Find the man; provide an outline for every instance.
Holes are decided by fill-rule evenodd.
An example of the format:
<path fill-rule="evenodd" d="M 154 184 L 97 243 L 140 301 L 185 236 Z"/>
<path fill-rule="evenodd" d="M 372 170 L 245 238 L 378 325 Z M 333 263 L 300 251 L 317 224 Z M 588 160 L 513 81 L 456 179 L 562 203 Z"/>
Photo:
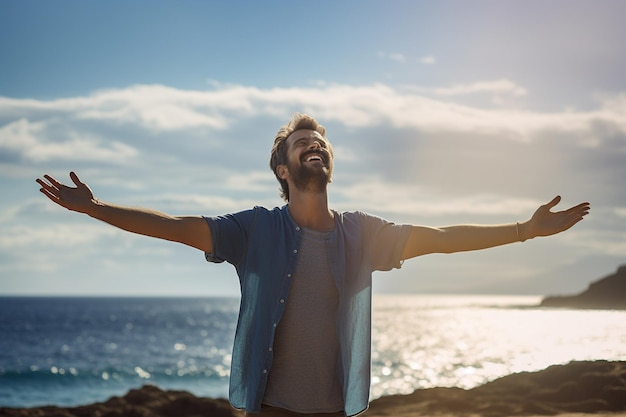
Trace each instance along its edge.
<path fill-rule="evenodd" d="M 552 212 L 560 197 L 538 208 L 529 221 L 498 225 L 462 225 L 436 228 L 412 225 L 398 225 L 362 212 L 337 212 L 328 208 L 327 186 L 332 180 L 333 152 L 322 125 L 310 116 L 297 114 L 276 135 L 269 165 L 280 183 L 286 206 L 270 210 L 260 207 L 229 215 L 204 218 L 200 216 L 172 216 L 151 210 L 118 206 L 97 200 L 89 188 L 73 172 L 69 174 L 76 187 L 68 187 L 47 175 L 37 180 L 43 193 L 55 203 L 132 232 L 183 243 L 205 252 L 206 260 L 213 262 L 229 262 L 236 268 L 241 288 L 241 303 L 233 351 L 230 384 L 230 402 L 250 414 L 259 413 L 270 416 L 355 415 L 367 409 L 370 381 L 371 277 L 372 271 L 399 268 L 403 260 L 430 253 L 448 253 L 483 249 L 563 232 L 578 222 L 590 211 L 590 203 L 582 203 L 564 211 Z"/>

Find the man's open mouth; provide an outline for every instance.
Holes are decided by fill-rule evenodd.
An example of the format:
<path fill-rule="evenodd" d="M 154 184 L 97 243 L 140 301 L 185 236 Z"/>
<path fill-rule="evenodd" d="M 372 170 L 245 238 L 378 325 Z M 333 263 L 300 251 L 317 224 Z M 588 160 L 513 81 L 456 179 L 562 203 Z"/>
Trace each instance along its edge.
<path fill-rule="evenodd" d="M 312 162 L 314 161 L 325 162 L 325 159 L 323 155 L 317 152 L 312 152 L 304 155 L 302 160 L 304 161 L 302 162 Z"/>
<path fill-rule="evenodd" d="M 318 155 L 311 155 L 306 158 L 306 162 L 317 161 L 323 161 L 323 159 Z"/>

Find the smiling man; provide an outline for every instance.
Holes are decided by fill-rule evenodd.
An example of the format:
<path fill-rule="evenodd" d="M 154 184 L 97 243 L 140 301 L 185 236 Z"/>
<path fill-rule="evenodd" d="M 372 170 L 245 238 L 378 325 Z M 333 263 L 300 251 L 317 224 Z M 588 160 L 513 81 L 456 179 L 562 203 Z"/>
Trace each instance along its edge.
<path fill-rule="evenodd" d="M 295 186 L 302 191 L 310 191 L 321 195 L 332 178 L 333 160 L 332 149 L 329 142 L 317 131 L 309 129 L 301 129 L 292 133 L 286 141 L 280 135 L 270 162 L 270 167 L 274 172 L 283 189 L 282 196 L 289 202 L 289 196 L 287 176 L 291 177 Z"/>
<path fill-rule="evenodd" d="M 221 216 L 173 216 L 147 209 L 125 207 L 99 201 L 74 172 L 69 174 L 76 187 L 68 187 L 49 175 L 37 180 L 43 193 L 56 204 L 132 232 L 183 243 L 203 251 L 209 262 L 228 262 L 235 267 L 241 286 L 241 303 L 233 350 L 229 394 L 232 405 L 251 414 L 260 413 L 267 416 L 353 416 L 365 410 L 369 401 L 371 338 L 371 283 L 373 271 L 400 268 L 404 260 L 429 253 L 449 253 L 483 249 L 563 232 L 581 220 L 591 209 L 587 202 L 559 212 L 550 211 L 560 200 L 560 196 L 538 208 L 528 221 L 496 225 L 465 225 L 433 227 L 394 223 L 360 211 L 338 212 L 328 207 L 327 187 L 332 178 L 334 156 L 324 128 L 310 116 L 298 114 L 276 134 L 269 164 L 281 186 L 281 194 L 287 204 L 280 208 L 268 209 L 260 207 Z"/>

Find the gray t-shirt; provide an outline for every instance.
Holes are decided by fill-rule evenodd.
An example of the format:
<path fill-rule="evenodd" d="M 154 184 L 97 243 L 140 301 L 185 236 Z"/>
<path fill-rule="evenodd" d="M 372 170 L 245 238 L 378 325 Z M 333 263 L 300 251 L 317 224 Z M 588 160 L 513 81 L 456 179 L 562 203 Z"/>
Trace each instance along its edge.
<path fill-rule="evenodd" d="M 303 228 L 303 232 L 301 247 L 284 313 L 277 329 L 274 344 L 274 361 L 270 371 L 263 403 L 301 413 L 328 413 L 341 411 L 344 407 L 342 389 L 337 370 L 339 358 L 339 344 L 337 332 L 337 311 L 339 303 L 338 291 L 330 267 L 328 253 L 329 241 L 337 237 L 336 232 L 319 232 Z"/>

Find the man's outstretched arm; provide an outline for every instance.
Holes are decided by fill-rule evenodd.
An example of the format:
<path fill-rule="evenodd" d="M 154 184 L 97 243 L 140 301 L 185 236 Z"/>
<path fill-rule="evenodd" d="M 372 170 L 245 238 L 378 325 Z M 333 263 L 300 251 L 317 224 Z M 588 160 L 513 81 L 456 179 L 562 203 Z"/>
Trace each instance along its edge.
<path fill-rule="evenodd" d="M 70 187 L 65 185 L 48 175 L 44 175 L 44 179 L 38 178 L 37 183 L 41 186 L 40 191 L 55 203 L 69 210 L 85 214 L 127 231 L 143 235 L 182 243 L 206 252 L 212 252 L 212 242 L 210 230 L 205 220 L 199 216 L 174 216 L 148 209 L 119 206 L 97 200 L 88 186 L 79 179 L 75 172 L 70 172 L 70 178 L 77 187 Z"/>
<path fill-rule="evenodd" d="M 451 253 L 484 249 L 534 238 L 541 236 L 550 236 L 567 230 L 583 219 L 589 212 L 590 204 L 585 202 L 563 211 L 555 212 L 549 211 L 559 203 L 561 197 L 557 195 L 553 200 L 537 209 L 530 220 L 523 222 L 498 225 L 460 225 L 434 228 L 421 226 L 413 226 L 410 235 L 403 252 L 403 259 L 407 259 L 421 255 L 433 253 Z"/>

